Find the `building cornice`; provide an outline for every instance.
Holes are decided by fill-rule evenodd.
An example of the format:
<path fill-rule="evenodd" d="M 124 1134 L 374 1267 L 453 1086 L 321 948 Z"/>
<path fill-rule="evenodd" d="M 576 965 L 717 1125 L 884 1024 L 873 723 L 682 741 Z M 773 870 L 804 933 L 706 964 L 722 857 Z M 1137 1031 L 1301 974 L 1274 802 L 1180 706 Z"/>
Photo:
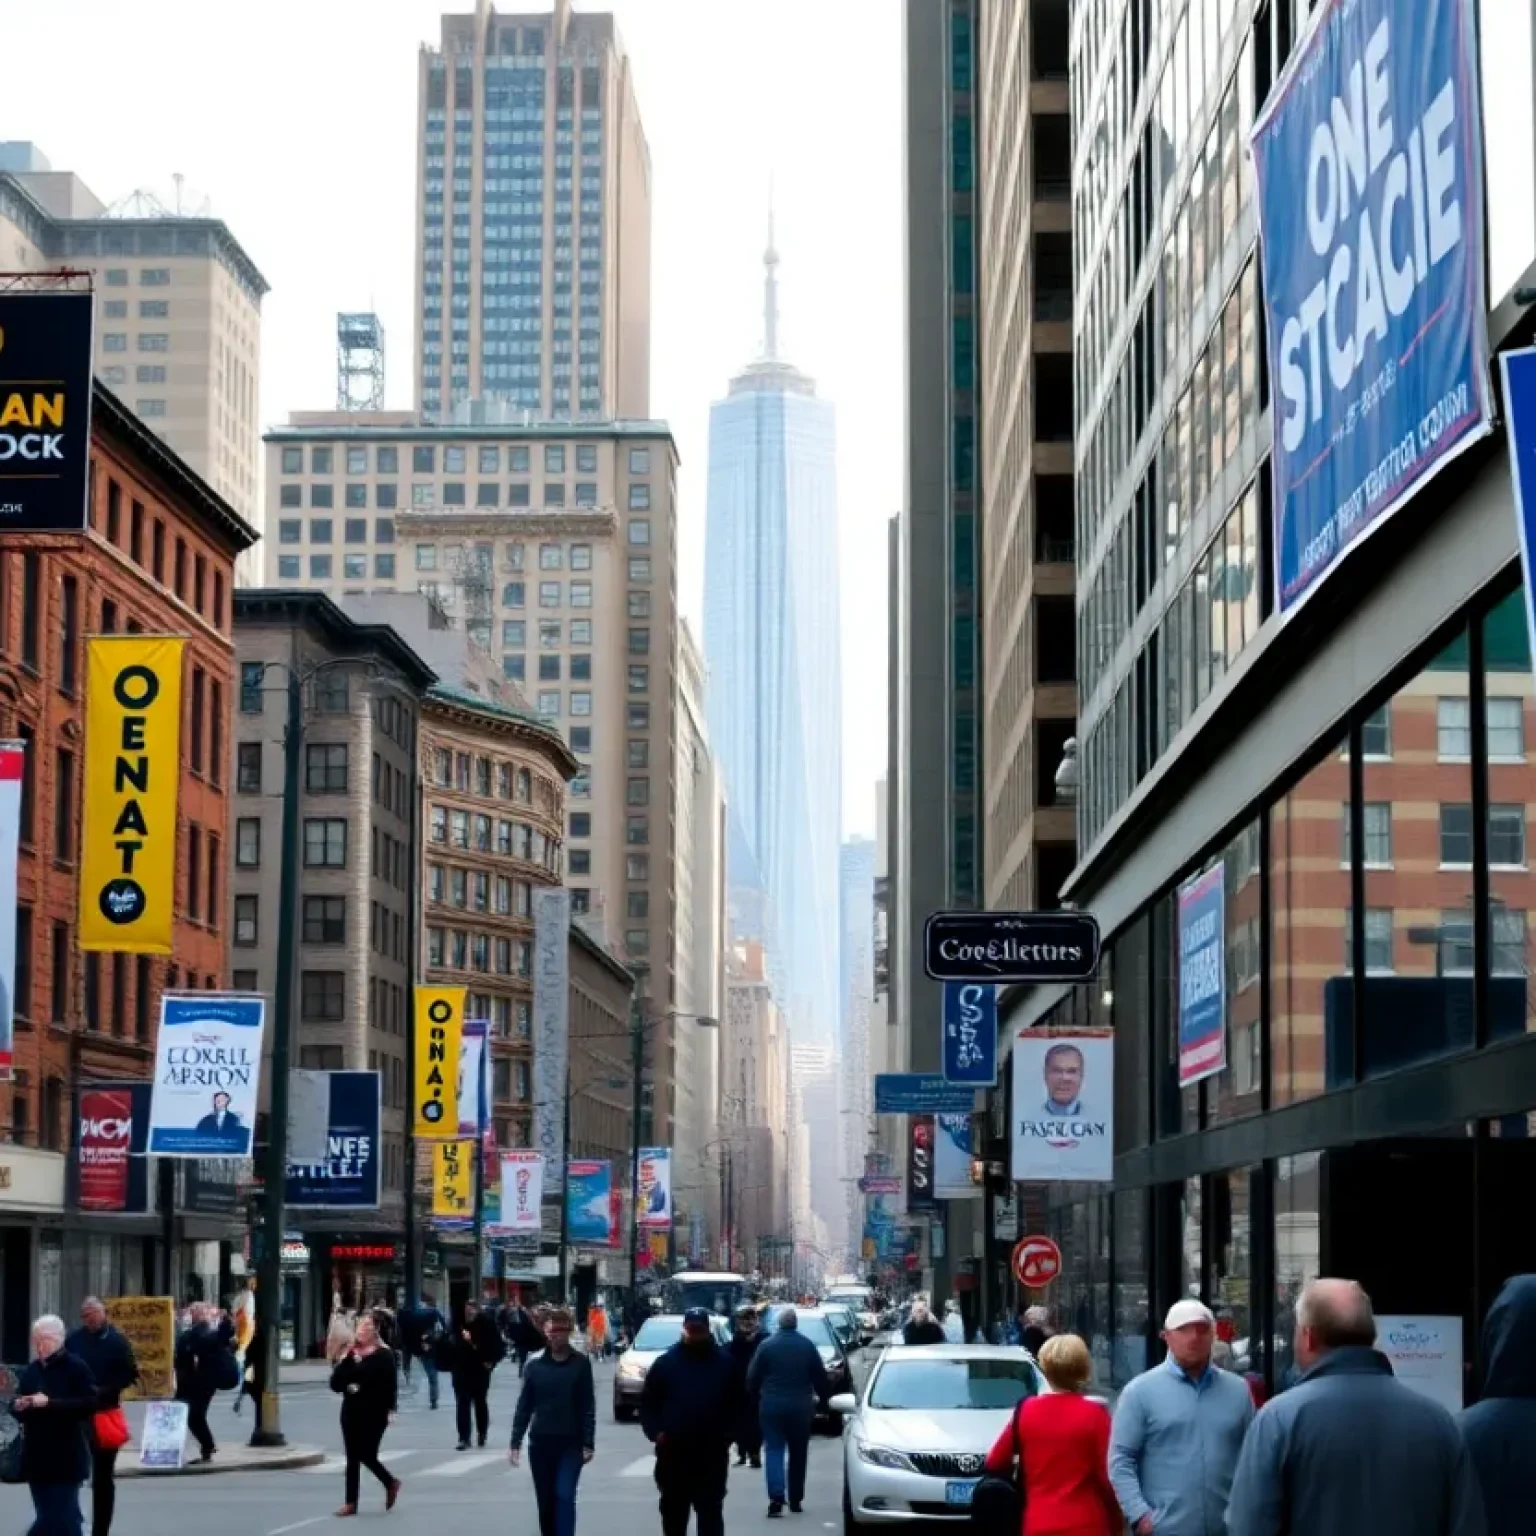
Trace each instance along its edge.
<path fill-rule="evenodd" d="M 475 697 L 437 682 L 429 688 L 423 698 L 424 722 L 436 720 L 478 733 L 522 742 L 546 757 L 568 781 L 580 771 L 580 764 L 562 736 L 533 714 Z"/>

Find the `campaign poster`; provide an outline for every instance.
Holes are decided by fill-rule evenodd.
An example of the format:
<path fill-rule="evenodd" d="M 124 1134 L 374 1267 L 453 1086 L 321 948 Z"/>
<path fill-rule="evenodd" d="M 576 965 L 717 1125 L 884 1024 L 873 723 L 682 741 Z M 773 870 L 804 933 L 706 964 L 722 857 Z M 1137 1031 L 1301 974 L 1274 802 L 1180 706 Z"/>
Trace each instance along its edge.
<path fill-rule="evenodd" d="M 533 1014 L 533 1146 L 543 1157 L 549 1194 L 558 1196 L 564 1186 L 566 1149 L 565 1126 L 568 1085 L 570 892 L 562 888 L 535 890 L 532 900 L 534 923 L 533 959 L 534 983 Z"/>
<path fill-rule="evenodd" d="M 1113 1036 L 1109 1030 L 1060 1031 L 1025 1029 L 1016 1033 L 1013 1045 L 1012 1107 L 1012 1176 L 1015 1181 L 1051 1182 L 1062 1181 L 1110 1182 L 1113 1177 Z"/>
<path fill-rule="evenodd" d="M 22 743 L 0 742 L 0 1082 L 9 1081 L 13 1075 L 15 954 L 20 808 L 25 765 L 25 747 Z"/>
<path fill-rule="evenodd" d="M 1224 863 L 1218 862 L 1214 867 L 1180 887 L 1177 897 L 1179 1006 L 1178 1011 L 1178 1079 L 1181 1089 L 1222 1071 L 1226 1065 L 1225 906 Z"/>
<path fill-rule="evenodd" d="M 669 1230 L 673 1219 L 671 1149 L 664 1147 L 646 1147 L 639 1150 L 638 1167 L 640 1208 L 639 1223 L 642 1227 L 655 1230 Z"/>
<path fill-rule="evenodd" d="M 78 1135 L 76 1151 L 79 1164 L 77 1202 L 79 1210 L 94 1212 L 121 1212 L 127 1209 L 133 1132 L 133 1091 L 127 1084 L 105 1087 L 81 1086 L 78 1093 L 79 1107 Z"/>
<path fill-rule="evenodd" d="M 1273 537 L 1277 611 L 1288 615 L 1324 580 L 1347 549 L 1384 523 L 1436 473 L 1491 429 L 1484 267 L 1482 128 L 1473 0 L 1329 0 L 1317 5 L 1252 133 L 1273 419 Z"/>
<path fill-rule="evenodd" d="M 570 1244 L 609 1245 L 612 1214 L 612 1184 L 610 1163 L 605 1160 L 571 1160 L 568 1166 L 565 1197 L 567 1202 L 567 1239 Z"/>
<path fill-rule="evenodd" d="M 326 1153 L 319 1161 L 288 1159 L 285 1202 L 291 1208 L 320 1208 L 373 1209 L 379 1207 L 382 1165 L 380 1140 L 381 1074 L 376 1071 L 335 1071 L 319 1074 L 327 1081 Z"/>
<path fill-rule="evenodd" d="M 983 1191 L 971 1178 L 972 1156 L 971 1144 L 972 1118 L 968 1115 L 941 1114 L 934 1117 L 934 1194 L 938 1200 L 979 1199 Z"/>
<path fill-rule="evenodd" d="M 265 999 L 255 994 L 200 992 L 166 995 L 162 1001 L 150 1114 L 148 1152 L 160 1156 L 245 1158 L 251 1156 L 258 1097 L 265 1018 Z"/>
<path fill-rule="evenodd" d="M 538 1235 L 541 1230 L 541 1208 L 543 1188 L 542 1155 L 530 1149 L 513 1149 L 501 1152 L 500 1161 L 500 1195 L 496 1221 L 486 1229 L 494 1235 Z"/>

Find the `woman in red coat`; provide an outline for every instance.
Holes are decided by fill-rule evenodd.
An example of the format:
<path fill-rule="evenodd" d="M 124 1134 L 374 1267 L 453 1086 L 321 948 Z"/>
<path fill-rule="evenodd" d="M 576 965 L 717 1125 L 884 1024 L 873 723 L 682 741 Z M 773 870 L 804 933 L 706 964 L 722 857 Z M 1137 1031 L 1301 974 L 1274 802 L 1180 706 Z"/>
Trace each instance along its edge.
<path fill-rule="evenodd" d="M 985 1469 L 991 1474 L 1008 1477 L 1014 1467 L 1016 1430 L 1024 1508 L 1022 1536 L 1116 1536 L 1124 1522 L 1106 1471 L 1111 1422 L 1106 1408 L 1082 1396 L 1092 1374 L 1088 1346 L 1077 1335 L 1065 1334 L 1050 1338 L 1040 1350 L 1039 1363 L 1053 1391 L 1024 1401 L 989 1453 Z"/>

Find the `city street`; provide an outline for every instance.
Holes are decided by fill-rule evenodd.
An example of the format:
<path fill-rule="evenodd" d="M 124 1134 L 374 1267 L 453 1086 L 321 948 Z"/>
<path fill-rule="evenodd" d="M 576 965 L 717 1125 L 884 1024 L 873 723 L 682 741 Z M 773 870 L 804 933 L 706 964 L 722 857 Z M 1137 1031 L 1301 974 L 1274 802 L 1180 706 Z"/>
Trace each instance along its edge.
<path fill-rule="evenodd" d="M 326 1448 L 325 1464 L 297 1470 L 120 1480 L 113 1536 L 165 1536 L 172 1532 L 197 1532 L 199 1536 L 282 1536 L 332 1525 L 343 1495 L 337 1399 L 322 1387 L 307 1385 L 284 1397 L 284 1433 L 292 1440 Z M 398 1419 L 386 1437 L 381 1458 L 405 1484 L 400 1501 L 389 1517 L 395 1536 L 471 1536 L 470 1522 L 490 1521 L 496 1536 L 534 1536 L 538 1522 L 527 1465 L 511 1470 L 506 1453 L 517 1387 L 515 1368 L 505 1365 L 496 1372 L 487 1449 L 456 1452 L 452 1399 L 445 1380 L 442 1404 L 435 1413 L 428 1409 L 424 1382 L 415 1396 L 403 1399 Z M 578 1527 L 591 1532 L 621 1530 L 628 1536 L 660 1530 L 649 1448 L 637 1424 L 615 1424 L 611 1418 L 612 1363 L 597 1367 L 598 1424 L 596 1457 L 581 1478 Z M 762 1471 L 732 1469 L 726 1521 L 733 1532 L 783 1529 L 820 1532 L 840 1525 L 840 1441 L 817 1435 L 812 1443 L 805 1515 L 776 1524 L 768 1521 Z M 25 1487 L 0 1487 L 0 1536 L 23 1532 L 33 1517 Z M 221 1444 L 233 1446 L 250 1435 L 250 1406 L 236 1419 L 225 1395 L 216 1404 L 209 1420 Z M 383 1519 L 383 1491 L 365 1472 L 359 1520 Z M 82 1503 L 89 1526 L 89 1490 L 82 1490 Z"/>

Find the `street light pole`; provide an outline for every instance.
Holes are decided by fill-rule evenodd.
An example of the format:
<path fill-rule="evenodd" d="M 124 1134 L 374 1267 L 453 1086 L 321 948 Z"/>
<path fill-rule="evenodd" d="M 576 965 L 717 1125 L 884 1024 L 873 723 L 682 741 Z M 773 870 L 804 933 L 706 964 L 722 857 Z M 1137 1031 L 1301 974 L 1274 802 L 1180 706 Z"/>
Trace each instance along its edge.
<path fill-rule="evenodd" d="M 257 1318 L 265 1359 L 261 1420 L 251 1437 L 251 1446 L 280 1447 L 287 1443 L 281 1429 L 280 1392 L 282 1310 L 282 1243 L 284 1234 L 290 1062 L 295 978 L 295 927 L 299 896 L 297 841 L 301 787 L 302 713 L 302 682 L 296 671 L 287 671 L 287 723 L 284 744 L 284 798 L 281 827 L 280 886 L 266 1164 L 264 1170 L 263 1228 L 256 1298 Z"/>
<path fill-rule="evenodd" d="M 637 986 L 631 995 L 631 1053 L 632 1101 L 630 1195 L 630 1214 L 628 1238 L 630 1307 L 634 1318 L 638 1321 L 638 1291 L 637 1254 L 639 1230 L 638 1192 L 640 1156 L 644 1027 L 640 993 Z"/>

